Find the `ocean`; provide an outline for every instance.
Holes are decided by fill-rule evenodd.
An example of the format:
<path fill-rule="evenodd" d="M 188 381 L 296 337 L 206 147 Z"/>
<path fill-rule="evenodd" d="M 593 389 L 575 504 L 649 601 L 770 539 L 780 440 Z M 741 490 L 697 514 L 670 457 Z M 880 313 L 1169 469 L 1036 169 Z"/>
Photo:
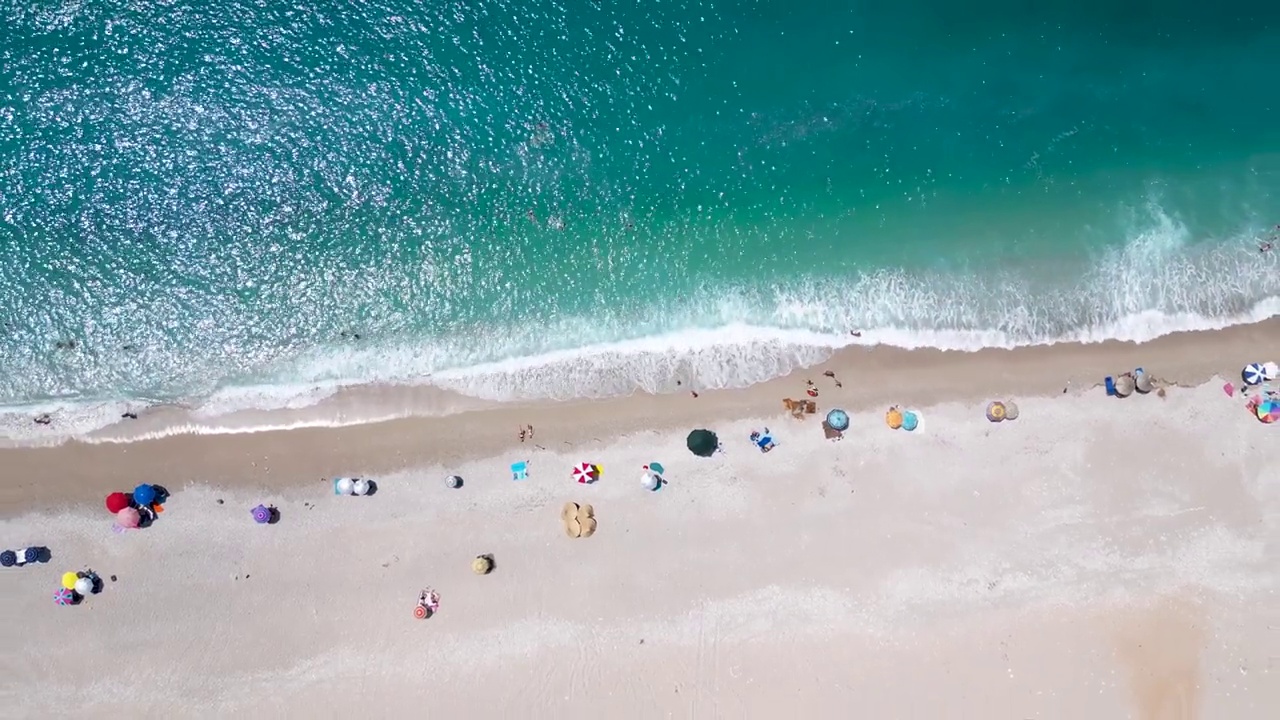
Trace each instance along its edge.
<path fill-rule="evenodd" d="M 119 421 L 121 411 L 162 403 L 218 413 L 308 405 L 345 386 L 416 383 L 495 401 L 673 391 L 677 379 L 699 387 L 736 387 L 780 375 L 853 343 L 967 350 L 1072 341 L 1141 340 L 1178 330 L 1218 328 L 1280 314 L 1280 252 L 1259 252 L 1280 223 L 1280 6 L 1254 1 L 1223 9 L 1185 0 L 1074 3 L 1059 10 L 1013 0 L 820 3 L 566 0 L 314 2 L 305 6 L 240 0 L 212 3 L 0 0 L 0 321 L 0 436 L 16 442 L 78 435 Z"/>

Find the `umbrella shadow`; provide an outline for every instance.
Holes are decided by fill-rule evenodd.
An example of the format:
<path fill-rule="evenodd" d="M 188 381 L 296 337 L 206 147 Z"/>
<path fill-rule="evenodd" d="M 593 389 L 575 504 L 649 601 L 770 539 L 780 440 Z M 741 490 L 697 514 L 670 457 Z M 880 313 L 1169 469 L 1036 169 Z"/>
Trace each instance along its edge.
<path fill-rule="evenodd" d="M 274 506 L 268 507 L 268 519 L 267 524 L 271 525 L 278 524 L 281 518 L 281 513 L 279 509 Z"/>
<path fill-rule="evenodd" d="M 378 485 L 375 481 L 371 480 L 367 480 L 368 489 L 365 496 L 371 496 L 375 495 L 378 491 Z"/>

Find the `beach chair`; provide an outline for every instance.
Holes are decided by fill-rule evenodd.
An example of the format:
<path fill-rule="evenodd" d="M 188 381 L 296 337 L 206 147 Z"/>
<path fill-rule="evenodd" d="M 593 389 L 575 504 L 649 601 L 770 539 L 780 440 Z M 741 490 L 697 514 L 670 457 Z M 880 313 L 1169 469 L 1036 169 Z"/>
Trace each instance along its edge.
<path fill-rule="evenodd" d="M 512 480 L 515 481 L 521 481 L 528 479 L 527 461 L 522 461 L 511 464 Z"/>
<path fill-rule="evenodd" d="M 1111 376 L 1107 376 L 1104 382 L 1107 396 L 1113 397 L 1116 396 L 1116 390 L 1114 378 Z"/>

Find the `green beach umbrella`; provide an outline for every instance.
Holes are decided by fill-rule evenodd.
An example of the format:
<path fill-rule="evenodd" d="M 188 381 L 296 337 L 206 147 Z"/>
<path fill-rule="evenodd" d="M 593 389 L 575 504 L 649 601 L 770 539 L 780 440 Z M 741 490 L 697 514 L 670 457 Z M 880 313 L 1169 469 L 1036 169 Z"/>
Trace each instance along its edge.
<path fill-rule="evenodd" d="M 713 455 L 719 446 L 718 439 L 714 432 L 704 429 L 698 429 L 692 431 L 688 436 L 687 441 L 687 445 L 690 451 L 694 454 L 701 457 L 709 457 Z"/>

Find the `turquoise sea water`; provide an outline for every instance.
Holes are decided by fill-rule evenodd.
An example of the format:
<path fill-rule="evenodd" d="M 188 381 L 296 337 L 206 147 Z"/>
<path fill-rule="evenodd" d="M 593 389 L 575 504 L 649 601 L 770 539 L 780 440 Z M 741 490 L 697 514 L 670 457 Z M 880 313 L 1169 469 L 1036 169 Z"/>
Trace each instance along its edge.
<path fill-rule="evenodd" d="M 6 37 L 0 48 L 0 395 L 11 438 L 31 431 L 31 412 L 55 406 L 83 430 L 117 416 L 121 401 L 181 402 L 228 408 L 302 403 L 337 385 L 389 380 L 430 383 L 491 399 L 669 390 L 678 376 L 712 387 L 763 380 L 853 341 L 959 348 L 1155 335 L 1258 319 L 1280 312 L 1280 254 L 1257 250 L 1280 220 L 1280 6 L 1252 2 L 1222 10 L 1191 2 L 1081 2 L 1059 11 L 1012 0 L 819 3 L 655 1 L 362 2 L 340 3 L 0 2 Z"/>

